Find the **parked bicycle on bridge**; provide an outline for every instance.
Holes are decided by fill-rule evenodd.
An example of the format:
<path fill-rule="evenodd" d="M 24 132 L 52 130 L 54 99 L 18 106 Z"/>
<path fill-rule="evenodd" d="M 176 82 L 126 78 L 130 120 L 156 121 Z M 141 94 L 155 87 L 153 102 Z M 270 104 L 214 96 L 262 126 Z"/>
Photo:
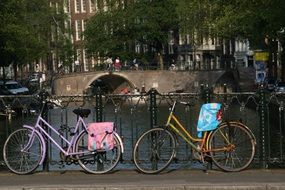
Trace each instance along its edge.
<path fill-rule="evenodd" d="M 175 114 L 175 108 L 178 103 L 189 107 L 191 103 L 175 100 L 172 106 L 165 125 L 154 128 L 147 131 L 140 136 L 133 149 L 133 160 L 138 170 L 143 173 L 152 174 L 161 172 L 169 166 L 171 162 L 176 156 L 178 145 L 178 140 L 177 135 L 181 137 L 192 148 L 194 157 L 199 160 L 204 164 L 212 160 L 216 166 L 224 171 L 234 172 L 243 170 L 247 168 L 254 158 L 256 145 L 256 140 L 250 129 L 245 125 L 240 122 L 234 121 L 222 121 L 222 105 L 218 103 L 214 103 L 204 104 L 201 109 L 197 128 L 198 134 L 196 139 L 183 125 Z"/>
<path fill-rule="evenodd" d="M 3 151 L 3 155 L 6 166 L 13 172 L 17 174 L 27 174 L 36 170 L 39 165 L 43 164 L 47 149 L 46 142 L 49 140 L 56 148 L 60 150 L 61 158 L 63 162 L 78 162 L 81 167 L 89 173 L 100 174 L 111 171 L 118 163 L 124 150 L 122 141 L 119 135 L 115 132 L 113 122 L 102 122 L 87 124 L 83 118 L 87 118 L 91 111 L 88 109 L 76 109 L 72 111 L 78 116 L 78 120 L 74 129 L 70 134 L 71 140 L 63 136 L 61 132 L 57 130 L 44 119 L 42 115 L 45 107 L 55 102 L 44 97 L 44 102 L 40 113 L 34 126 L 23 125 L 23 128 L 17 130 L 10 134 L 4 145 Z M 56 135 L 59 139 L 55 139 L 47 131 L 50 131 Z M 47 127 L 47 130 L 43 127 Z M 60 143 L 62 140 L 64 143 Z"/>

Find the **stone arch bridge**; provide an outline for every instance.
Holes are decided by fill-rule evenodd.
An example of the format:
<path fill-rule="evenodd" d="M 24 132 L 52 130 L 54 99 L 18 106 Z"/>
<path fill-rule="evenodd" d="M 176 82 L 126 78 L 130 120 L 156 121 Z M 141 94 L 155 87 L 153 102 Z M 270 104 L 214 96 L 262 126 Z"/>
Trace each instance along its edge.
<path fill-rule="evenodd" d="M 234 72 L 222 70 L 210 71 L 181 71 L 159 70 L 135 71 L 125 70 L 127 71 L 110 72 L 102 71 L 74 73 L 58 76 L 54 78 L 52 87 L 54 95 L 80 95 L 87 91 L 92 85 L 101 87 L 106 93 L 122 93 L 127 88 L 131 92 L 135 89 L 140 90 L 144 88 L 147 92 L 151 88 L 156 88 L 161 93 L 173 91 L 182 89 L 187 92 L 197 92 L 201 84 L 207 84 L 211 86 L 218 86 L 225 83 L 232 86 L 238 84 Z"/>

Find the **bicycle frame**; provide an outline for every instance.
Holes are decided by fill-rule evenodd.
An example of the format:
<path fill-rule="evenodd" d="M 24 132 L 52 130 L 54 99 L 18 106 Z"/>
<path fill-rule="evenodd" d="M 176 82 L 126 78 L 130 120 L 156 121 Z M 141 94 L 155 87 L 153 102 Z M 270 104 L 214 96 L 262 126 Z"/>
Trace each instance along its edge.
<path fill-rule="evenodd" d="M 196 151 L 205 153 L 213 151 L 223 151 L 227 150 L 227 147 L 211 149 L 209 149 L 208 145 L 207 147 L 209 138 L 213 132 L 214 131 L 204 132 L 203 138 L 194 138 L 189 131 L 186 130 L 174 113 L 175 107 L 177 103 L 177 101 L 175 101 L 172 106 L 170 113 L 167 120 L 166 127 L 168 127 L 168 126 L 176 133 L 181 137 Z M 230 122 L 224 122 L 220 123 L 220 125 L 237 124 L 243 127 L 248 131 L 255 142 L 256 142 L 256 140 L 253 134 L 249 128 L 239 122 L 232 121 Z M 228 139 L 225 135 L 221 133 L 221 134 L 224 138 L 225 141 L 229 144 L 231 144 Z M 200 147 L 196 146 L 197 145 L 193 144 L 198 142 L 200 142 Z M 185 102 L 179 102 L 179 103 L 187 105 L 187 103 Z M 218 130 L 218 129 L 219 128 L 215 129 Z"/>
<path fill-rule="evenodd" d="M 168 126 L 181 137 L 194 149 L 199 152 L 201 152 L 203 148 L 206 144 L 207 139 L 208 135 L 208 132 L 205 132 L 203 136 L 203 138 L 194 138 L 189 131 L 186 130 L 174 113 L 175 107 L 177 103 L 177 101 L 176 100 L 173 104 L 168 117 L 167 121 L 166 126 Z M 201 142 L 201 146 L 200 148 L 193 143 L 200 142 Z M 186 104 L 188 103 L 180 102 L 182 104 Z"/>
<path fill-rule="evenodd" d="M 47 154 L 46 153 L 46 148 L 45 141 L 44 137 L 47 137 L 60 151 L 64 153 L 65 156 L 71 156 L 83 153 L 81 152 L 74 152 L 73 147 L 75 146 L 73 146 L 79 134 L 78 131 L 79 131 L 80 124 L 82 125 L 84 130 L 87 130 L 87 126 L 84 121 L 82 117 L 79 117 L 75 127 L 74 134 L 78 134 L 78 135 L 73 135 L 70 141 L 68 140 L 55 129 L 46 121 L 39 115 L 37 119 L 37 121 L 34 127 L 33 127 L 26 125 L 22 126 L 31 130 L 32 130 L 32 133 L 29 140 L 27 145 L 23 148 L 23 151 L 28 150 L 30 145 L 33 140 L 34 136 L 34 132 L 38 134 L 42 142 L 43 146 L 43 155 Z M 68 144 L 67 150 L 66 150 L 55 140 L 48 133 L 45 129 L 44 130 L 40 124 L 41 123 L 42 123 L 55 133 L 55 134 L 59 136 L 61 141 L 62 140 Z M 44 159 L 44 155 L 40 163 L 41 165 Z"/>

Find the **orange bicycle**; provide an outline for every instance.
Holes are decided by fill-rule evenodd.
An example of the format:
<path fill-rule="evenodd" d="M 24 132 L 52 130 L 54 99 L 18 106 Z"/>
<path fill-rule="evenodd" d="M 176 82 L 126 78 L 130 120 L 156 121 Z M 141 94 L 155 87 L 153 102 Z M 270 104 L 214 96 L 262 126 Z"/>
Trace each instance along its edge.
<path fill-rule="evenodd" d="M 195 157 L 203 163 L 207 162 L 208 160 L 212 160 L 216 166 L 224 171 L 234 172 L 244 170 L 249 166 L 253 159 L 255 154 L 256 140 L 254 135 L 248 127 L 240 122 L 235 121 L 223 122 L 221 119 L 222 112 L 218 109 L 216 117 L 220 119 L 216 128 L 212 130 L 203 132 L 201 138 L 196 138 L 188 131 L 184 127 L 174 113 L 175 107 L 178 104 L 189 105 L 189 103 L 175 100 L 172 106 L 165 126 L 154 128 L 147 131 L 140 136 L 133 149 L 133 160 L 138 170 L 143 173 L 152 174 L 160 172 L 167 168 L 176 155 L 178 144 L 177 134 L 192 147 Z"/>

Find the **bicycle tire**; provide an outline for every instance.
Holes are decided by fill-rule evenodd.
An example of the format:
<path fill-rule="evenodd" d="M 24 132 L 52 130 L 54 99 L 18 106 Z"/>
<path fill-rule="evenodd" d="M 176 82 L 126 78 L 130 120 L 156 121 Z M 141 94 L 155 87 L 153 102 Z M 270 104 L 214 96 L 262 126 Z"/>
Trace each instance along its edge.
<path fill-rule="evenodd" d="M 174 135 L 170 131 L 163 128 L 155 128 L 149 130 L 142 134 L 136 143 L 133 150 L 133 157 L 134 163 L 137 169 L 141 172 L 147 174 L 153 174 L 158 173 L 162 171 L 168 167 L 173 159 L 176 153 L 176 143 Z"/>
<path fill-rule="evenodd" d="M 37 133 L 34 133 L 32 139 L 33 137 L 32 142 L 27 151 L 23 151 L 22 149 L 26 146 L 29 141 L 30 137 L 32 133 L 32 130 L 23 128 L 24 129 L 19 129 L 10 134 L 6 141 L 5 142 L 3 149 L 3 155 L 4 161 L 7 167 L 13 172 L 17 174 L 27 174 L 33 172 L 39 165 L 43 157 L 43 143 Z"/>
<path fill-rule="evenodd" d="M 241 171 L 247 168 L 251 163 L 254 158 L 256 145 L 255 139 L 252 132 L 249 129 L 235 123 L 227 122 L 229 123 L 224 123 L 220 126 L 213 132 L 209 138 L 209 147 L 210 153 L 212 159 L 216 166 L 224 171 L 232 172 L 236 172 Z M 215 149 L 220 149 L 220 151 L 215 151 Z"/>
<path fill-rule="evenodd" d="M 88 148 L 88 133 L 84 130 L 79 136 L 75 144 L 75 152 L 84 152 L 76 156 L 81 167 L 86 171 L 93 174 L 103 174 L 109 172 L 114 168 L 115 168 L 119 161 L 121 157 L 122 151 L 120 142 L 117 136 L 115 135 L 114 134 L 115 145 L 114 143 L 114 148 L 112 150 L 102 151 L 89 151 Z"/>

